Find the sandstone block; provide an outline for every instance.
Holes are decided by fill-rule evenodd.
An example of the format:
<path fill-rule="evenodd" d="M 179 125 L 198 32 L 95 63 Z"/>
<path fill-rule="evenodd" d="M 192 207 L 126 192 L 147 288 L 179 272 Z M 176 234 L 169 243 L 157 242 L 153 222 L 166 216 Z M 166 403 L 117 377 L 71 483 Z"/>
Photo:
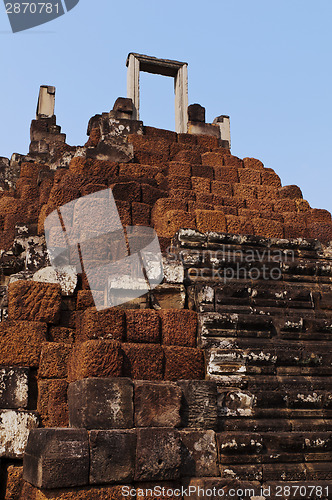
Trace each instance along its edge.
<path fill-rule="evenodd" d="M 160 345 L 148 344 L 124 343 L 122 347 L 124 354 L 124 363 L 123 367 L 124 375 L 133 379 L 144 380 L 162 380 L 163 376 L 163 361 L 164 357 L 163 350 Z"/>
<path fill-rule="evenodd" d="M 147 204 L 149 206 L 153 206 L 154 204 L 158 199 L 167 197 L 167 192 L 155 187 L 150 185 L 151 184 L 142 184 L 141 187 L 142 198 L 141 200 L 143 204 Z"/>
<path fill-rule="evenodd" d="M 244 198 L 235 196 L 233 197 L 223 197 L 223 205 L 225 206 L 229 206 L 239 208 L 245 208 L 247 199 L 246 201 Z"/>
<path fill-rule="evenodd" d="M 224 165 L 227 166 L 234 166 L 239 168 L 243 168 L 243 160 L 233 155 L 229 154 L 225 154 L 223 158 L 224 158 Z"/>
<path fill-rule="evenodd" d="M 173 199 L 181 199 L 189 201 L 194 201 L 195 199 L 195 194 L 191 189 L 187 189 L 187 190 L 182 187 L 181 189 L 169 189 L 169 197 Z"/>
<path fill-rule="evenodd" d="M 296 205 L 293 199 L 280 199 L 273 202 L 273 208 L 275 212 L 277 212 L 282 213 L 287 212 L 291 213 L 296 212 Z"/>
<path fill-rule="evenodd" d="M 239 181 L 239 177 L 238 170 L 236 167 L 228 166 L 219 166 L 215 167 L 214 168 L 214 179 L 222 182 L 231 184 L 240 182 Z"/>
<path fill-rule="evenodd" d="M 299 199 L 303 198 L 302 192 L 300 188 L 298 186 L 294 185 L 288 185 L 280 188 L 278 189 L 280 198 Z"/>
<path fill-rule="evenodd" d="M 192 189 L 196 192 L 201 192 L 210 193 L 210 180 L 202 177 L 192 177 L 191 180 L 192 185 Z"/>
<path fill-rule="evenodd" d="M 330 457 L 327 457 L 327 462 L 317 462 L 309 463 L 305 465 L 306 469 L 306 480 L 311 482 L 314 481 L 319 481 L 321 485 L 321 481 L 329 481 L 329 491 L 330 491 L 332 475 L 331 470 L 331 464 Z M 325 493 L 327 490 L 325 487 Z"/>
<path fill-rule="evenodd" d="M 272 212 L 273 208 L 273 202 L 270 200 L 258 199 L 254 199 L 250 198 L 246 200 L 246 207 L 246 208 L 251 210 L 256 210 L 260 212 L 262 214 L 266 212 Z M 245 208 L 245 207 L 238 207 L 241 208 Z"/>
<path fill-rule="evenodd" d="M 226 182 L 223 182 L 219 180 L 215 180 L 211 182 L 211 191 L 213 194 L 225 197 L 229 197 L 232 196 L 232 185 Z"/>
<path fill-rule="evenodd" d="M 177 176 L 168 176 L 167 179 L 168 190 L 171 191 L 180 189 L 189 190 L 192 188 L 191 180 L 189 176 L 189 178 Z"/>
<path fill-rule="evenodd" d="M 255 185 L 238 183 L 233 185 L 233 195 L 236 197 L 248 199 L 253 198 L 257 198 L 257 191 L 260 186 Z"/>
<path fill-rule="evenodd" d="M 112 340 L 91 340 L 75 345 L 75 346 L 70 357 L 68 368 L 68 377 L 70 382 L 90 377 L 118 377 L 122 375 L 123 356 L 120 342 Z"/>
<path fill-rule="evenodd" d="M 182 284 L 184 280 L 184 266 L 180 260 L 176 260 L 175 255 L 172 255 L 168 257 L 163 257 L 163 265 L 164 279 L 164 283 Z"/>
<path fill-rule="evenodd" d="M 186 295 L 185 287 L 182 285 L 172 284 L 164 283 L 166 284 L 159 285 L 154 289 L 153 294 L 154 299 L 161 309 L 184 309 L 185 305 Z"/>
<path fill-rule="evenodd" d="M 43 344 L 41 353 L 40 364 L 38 375 L 41 378 L 67 378 L 68 372 L 68 362 L 70 353 L 72 348 L 69 344 L 50 342 L 48 342 Z"/>
<path fill-rule="evenodd" d="M 219 149 L 219 142 L 220 132 L 214 124 L 206 124 L 207 126 L 210 125 L 210 127 L 214 130 L 213 134 L 209 135 L 197 135 L 197 146 L 198 146 L 211 149 Z M 218 136 L 213 136 L 214 134 Z"/>
<path fill-rule="evenodd" d="M 126 201 L 131 203 L 135 201 L 140 203 L 141 199 L 141 188 L 139 183 L 135 182 L 119 182 L 111 185 L 113 195 L 116 200 Z"/>
<path fill-rule="evenodd" d="M 90 378 L 75 382 L 70 384 L 68 390 L 68 399 L 70 426 L 74 427 L 90 429 L 114 429 L 129 428 L 133 427 L 133 384 L 130 379 L 124 378 Z"/>
<path fill-rule="evenodd" d="M 77 310 L 84 310 L 88 308 L 94 307 L 94 302 L 93 297 L 90 290 L 78 290 L 77 295 L 77 302 L 76 306 Z"/>
<path fill-rule="evenodd" d="M 171 176 L 175 176 L 185 178 L 190 178 L 191 176 L 191 164 L 187 163 L 171 161 L 168 165 L 168 176 L 173 177 Z"/>
<path fill-rule="evenodd" d="M 137 443 L 136 456 L 135 481 L 174 480 L 180 478 L 181 458 L 181 449 L 180 440 L 177 431 L 171 428 L 143 428 L 137 429 Z"/>
<path fill-rule="evenodd" d="M 59 284 L 61 288 L 61 294 L 64 296 L 72 296 L 76 288 L 78 279 L 77 277 L 76 268 L 72 266 L 65 266 L 62 268 L 55 269 L 49 266 L 50 267 L 45 267 L 35 272 L 32 279 L 36 282 L 44 283 L 48 283 Z"/>
<path fill-rule="evenodd" d="M 189 121 L 205 123 L 205 108 L 198 104 L 194 104 L 189 106 L 188 107 L 188 119 Z"/>
<path fill-rule="evenodd" d="M 181 133 L 177 134 L 177 141 L 179 144 L 192 145 L 196 145 L 197 143 L 196 137 L 197 136 L 186 133 Z"/>
<path fill-rule="evenodd" d="M 284 236 L 286 239 L 295 238 L 305 237 L 307 233 L 306 229 L 304 224 L 299 224 L 293 223 L 295 224 L 285 224 L 284 227 Z"/>
<path fill-rule="evenodd" d="M 216 437 L 219 451 L 219 459 L 220 463 L 251 463 L 249 462 L 260 463 L 262 460 L 261 456 L 264 449 L 264 442 L 262 436 L 257 433 L 246 433 L 225 432 L 221 433 L 218 433 Z"/>
<path fill-rule="evenodd" d="M 308 224 L 319 223 L 331 223 L 331 214 L 329 211 L 322 209 L 312 209 L 307 212 L 306 213 L 306 219 Z"/>
<path fill-rule="evenodd" d="M 183 392 L 182 409 L 181 407 L 182 426 L 194 428 L 215 430 L 217 427 L 217 387 L 216 383 L 212 381 L 188 380 L 181 380 L 177 382 Z"/>
<path fill-rule="evenodd" d="M 191 169 L 192 175 L 193 177 L 204 178 L 212 180 L 214 179 L 214 170 L 212 166 L 200 165 L 192 165 Z"/>
<path fill-rule="evenodd" d="M 281 186 L 281 182 L 279 176 L 271 169 L 264 169 L 264 170 L 260 172 L 261 176 L 262 184 L 266 186 L 272 186 L 278 188 L 282 187 Z"/>
<path fill-rule="evenodd" d="M 60 318 L 61 300 L 61 289 L 60 285 L 39 283 L 30 281 L 19 281 L 9 285 L 8 296 L 8 307 L 9 319 L 16 320 L 39 321 L 53 324 L 57 324 Z"/>
<path fill-rule="evenodd" d="M 165 366 L 164 380 L 174 380 L 186 379 L 188 380 L 204 378 L 204 360 L 203 353 L 200 349 L 174 346 L 164 346 Z"/>
<path fill-rule="evenodd" d="M 154 227 L 158 235 L 162 237 L 168 238 L 172 238 L 179 229 L 182 228 L 195 229 L 196 225 L 195 218 L 193 214 L 186 212 L 182 210 L 170 210 L 165 213 L 159 219 L 154 222 Z"/>
<path fill-rule="evenodd" d="M 120 219 L 123 226 L 127 226 L 132 224 L 131 209 L 131 204 L 129 201 L 117 200 L 116 199 L 116 204 Z"/>
<path fill-rule="evenodd" d="M 65 187 L 54 185 L 52 189 L 51 190 L 49 198 L 49 203 L 55 206 L 61 206 L 63 205 L 79 198 L 80 194 L 79 190 L 69 187 Z"/>
<path fill-rule="evenodd" d="M 278 188 L 274 186 L 264 185 L 260 185 L 262 186 L 256 186 L 256 194 L 258 199 L 276 199 L 280 198 Z"/>
<path fill-rule="evenodd" d="M 283 238 L 284 234 L 283 224 L 277 221 L 260 218 L 252 218 L 252 222 L 254 230 L 254 234 L 257 235 L 262 236 L 266 238 Z"/>
<path fill-rule="evenodd" d="M 223 159 L 223 155 L 219 153 L 213 152 L 206 152 L 201 155 L 202 160 L 202 164 L 205 165 L 213 167 L 222 167 L 224 164 Z"/>
<path fill-rule="evenodd" d="M 249 234 L 253 234 L 253 226 L 250 220 L 249 220 L 245 217 L 236 216 L 230 215 L 226 215 L 227 232 L 231 234 L 242 234 L 244 235 Z"/>
<path fill-rule="evenodd" d="M 20 367 L 0 367 L 0 409 L 12 409 L 27 408 L 28 402 L 28 385 L 29 369 Z"/>
<path fill-rule="evenodd" d="M 151 210 L 150 205 L 146 204 L 148 203 L 143 203 L 133 202 L 131 207 L 132 211 L 132 225 L 138 225 L 149 226 L 150 222 L 150 214 Z"/>
<path fill-rule="evenodd" d="M 173 144 L 170 148 L 170 152 L 172 159 L 172 160 L 180 162 L 188 163 L 197 165 L 201 164 L 201 155 L 197 148 L 195 149 L 194 150 L 195 146 L 191 146 L 192 149 L 183 149 L 181 148 L 181 144 Z"/>
<path fill-rule="evenodd" d="M 312 223 L 307 229 L 306 231 L 307 235 L 311 238 L 315 238 L 322 242 L 326 244 L 332 240 L 332 224 L 330 223 Z"/>
<path fill-rule="evenodd" d="M 181 422 L 180 414 L 182 391 L 175 383 L 165 382 L 155 382 L 135 381 L 135 395 L 134 399 L 135 415 L 135 427 L 178 427 Z"/>
<path fill-rule="evenodd" d="M 216 195 L 211 194 L 213 193 L 198 193 L 197 191 L 196 196 L 196 203 L 199 204 L 205 204 L 210 206 L 214 206 L 213 205 L 215 201 L 215 197 Z"/>
<path fill-rule="evenodd" d="M 308 201 L 303 199 L 296 199 L 294 200 L 296 205 L 297 211 L 301 213 L 305 213 L 304 215 L 306 215 L 306 212 L 307 212 L 311 209 L 310 205 Z"/>
<path fill-rule="evenodd" d="M 93 430 L 89 433 L 90 451 L 90 484 L 105 484 L 131 482 L 134 478 L 136 447 L 136 430 Z"/>
<path fill-rule="evenodd" d="M 119 177 L 125 177 L 127 176 L 135 178 L 147 178 L 154 179 L 160 172 L 160 168 L 152 166 L 133 163 L 126 163 L 120 164 L 119 171 Z"/>
<path fill-rule="evenodd" d="M 107 340 L 112 339 L 121 341 L 124 337 L 125 325 L 125 315 L 123 309 L 113 307 L 105 310 L 98 311 L 94 308 L 90 308 L 86 310 L 82 319 L 82 324 L 77 340 L 82 341 L 93 339 L 103 339 Z"/>
<path fill-rule="evenodd" d="M 0 410 L 0 458 L 3 457 L 9 459 L 22 459 L 30 430 L 38 427 L 38 416 L 33 412 L 13 410 Z"/>
<path fill-rule="evenodd" d="M 181 476 L 184 477 L 213 477 L 218 476 L 219 471 L 217 461 L 217 450 L 215 432 L 211 430 L 202 431 L 192 430 L 180 430 L 179 433 L 182 445 L 182 457 Z"/>
<path fill-rule="evenodd" d="M 39 488 L 52 489 L 87 485 L 89 481 L 89 453 L 88 434 L 86 430 L 80 429 L 34 429 L 30 434 L 24 457 L 23 468 L 24 466 L 23 478 L 34 486 Z"/>
<path fill-rule="evenodd" d="M 158 222 L 159 218 L 164 215 L 167 211 L 172 210 L 180 210 L 187 211 L 187 204 L 185 200 L 178 200 L 166 198 L 162 198 L 157 200 L 152 210 L 152 222 L 154 223 Z"/>
<path fill-rule="evenodd" d="M 7 476 L 6 492 L 3 500 L 20 500 L 23 486 L 23 467 L 19 466 L 9 465 L 7 469 Z M 3 478 L 4 482 L 5 484 L 5 478 Z"/>
<path fill-rule="evenodd" d="M 161 320 L 162 336 L 162 343 L 165 345 L 173 345 L 189 347 L 196 347 L 197 327 L 197 314 L 195 311 L 183 310 L 170 310 L 162 310 L 158 312 Z"/>
<path fill-rule="evenodd" d="M 68 382 L 64 379 L 44 379 L 38 381 L 38 392 L 37 409 L 44 427 L 67 427 L 69 423 L 68 418 L 68 409 L 67 396 Z"/>
<path fill-rule="evenodd" d="M 260 170 L 264 169 L 264 165 L 260 160 L 253 158 L 249 158 L 247 157 L 243 159 L 243 164 L 245 168 L 255 169 Z"/>
<path fill-rule="evenodd" d="M 17 321 L 0 322 L 0 364 L 8 366 L 18 365 L 32 367 L 38 367 L 40 354 L 43 342 L 47 341 L 47 325 L 39 322 Z"/>
<path fill-rule="evenodd" d="M 261 173 L 259 170 L 247 168 L 238 169 L 239 181 L 241 183 L 253 185 L 260 185 L 261 183 Z"/>
<path fill-rule="evenodd" d="M 133 343 L 160 343 L 160 320 L 157 312 L 151 309 L 143 310 L 133 310 L 129 309 L 125 311 L 126 317 L 126 341 Z"/>
<path fill-rule="evenodd" d="M 210 231 L 215 232 L 222 232 L 226 231 L 226 221 L 224 213 L 221 211 L 213 210 L 215 211 L 203 210 L 196 210 L 196 220 L 197 230 L 201 232 L 206 232 Z"/>
<path fill-rule="evenodd" d="M 306 479 L 306 469 L 305 464 L 293 464 L 263 464 L 263 478 L 264 482 L 269 481 L 302 481 Z"/>
<path fill-rule="evenodd" d="M 74 341 L 74 337 L 75 331 L 74 329 L 58 326 L 52 326 L 49 330 L 49 339 L 51 342 L 67 344 L 72 344 Z"/>

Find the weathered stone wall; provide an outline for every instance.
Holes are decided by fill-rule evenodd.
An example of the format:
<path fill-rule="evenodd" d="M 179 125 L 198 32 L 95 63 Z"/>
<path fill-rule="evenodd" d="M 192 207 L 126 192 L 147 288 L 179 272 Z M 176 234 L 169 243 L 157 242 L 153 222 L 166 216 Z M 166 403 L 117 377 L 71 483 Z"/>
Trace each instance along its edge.
<path fill-rule="evenodd" d="M 132 120 L 127 100 L 118 100 L 112 112 L 91 118 L 88 129 L 89 140 L 84 147 L 69 147 L 54 118 L 40 118 L 32 123 L 30 155 L 1 160 L 2 190 L 0 200 L 1 286 L 0 293 L 0 476 L 5 500 L 78 499 L 122 499 L 121 484 L 141 487 L 145 485 L 220 487 L 254 487 L 259 498 L 261 485 L 274 486 L 278 481 L 331 487 L 331 400 L 330 396 L 331 282 L 331 249 L 325 245 L 331 238 L 331 215 L 325 210 L 311 209 L 297 186 L 281 186 L 279 176 L 256 159 L 238 159 L 214 136 L 175 133 L 142 126 L 142 122 Z M 152 225 L 158 233 L 165 257 L 165 282 L 144 296 L 121 307 L 96 312 L 86 277 L 69 270 L 60 277 L 51 269 L 45 245 L 44 220 L 50 212 L 74 199 L 108 187 L 112 189 L 123 225 Z M 24 473 L 31 485 L 22 478 L 22 457 L 31 428 Z"/>

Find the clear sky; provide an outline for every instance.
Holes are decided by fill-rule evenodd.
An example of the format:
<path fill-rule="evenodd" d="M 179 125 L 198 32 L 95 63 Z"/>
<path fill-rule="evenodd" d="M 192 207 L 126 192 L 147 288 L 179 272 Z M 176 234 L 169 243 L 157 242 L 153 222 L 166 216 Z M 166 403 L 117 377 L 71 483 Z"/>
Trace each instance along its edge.
<path fill-rule="evenodd" d="M 331 53 L 332 43 L 332 4 L 331 0 L 177 0 L 144 0 L 140 1 L 80 0 L 79 4 L 67 14 L 45 25 L 22 33 L 12 34 L 4 5 L 0 3 L 0 155 L 10 157 L 14 151 L 24 154 L 28 152 L 30 120 L 34 117 L 40 84 L 56 85 L 56 120 L 67 135 L 68 144 L 78 145 L 86 142 L 86 126 L 91 115 L 112 109 L 115 98 L 126 95 L 126 57 L 129 51 L 189 62 L 189 102 L 206 106 L 207 122 L 223 113 L 231 116 L 232 153 L 240 157 L 251 156 L 261 159 L 267 167 L 272 167 L 280 175 L 283 185 L 298 184 L 312 207 L 332 209 L 330 182 L 332 178 L 332 100 L 331 96 L 332 82 Z M 141 117 L 146 125 L 174 129 L 174 112 L 172 79 L 153 75 L 142 74 Z"/>

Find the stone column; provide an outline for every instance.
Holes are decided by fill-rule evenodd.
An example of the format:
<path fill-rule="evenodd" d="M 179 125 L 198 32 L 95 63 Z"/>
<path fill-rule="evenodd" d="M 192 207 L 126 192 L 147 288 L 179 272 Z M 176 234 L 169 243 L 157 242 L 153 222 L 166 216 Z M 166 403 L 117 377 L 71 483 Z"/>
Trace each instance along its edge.
<path fill-rule="evenodd" d="M 139 114 L 140 92 L 140 76 L 139 78 L 140 70 L 140 63 L 138 59 L 132 54 L 130 54 L 128 60 L 127 83 L 127 97 L 132 99 L 134 107 L 133 112 L 132 119 L 139 120 Z"/>
<path fill-rule="evenodd" d="M 36 118 L 40 117 L 47 118 L 54 116 L 55 102 L 55 86 L 46 86 L 44 85 L 40 87 L 39 97 L 38 101 L 36 114 Z"/>
<path fill-rule="evenodd" d="M 188 75 L 187 64 L 185 64 L 180 68 L 178 70 L 175 79 L 175 111 L 176 133 L 187 133 L 188 115 L 187 116 L 188 102 Z"/>
<path fill-rule="evenodd" d="M 226 141 L 229 143 L 229 150 L 231 147 L 231 143 L 230 122 L 230 117 L 227 115 L 223 115 L 216 117 L 213 122 L 213 124 L 215 124 L 219 125 L 221 137 L 221 140 Z"/>

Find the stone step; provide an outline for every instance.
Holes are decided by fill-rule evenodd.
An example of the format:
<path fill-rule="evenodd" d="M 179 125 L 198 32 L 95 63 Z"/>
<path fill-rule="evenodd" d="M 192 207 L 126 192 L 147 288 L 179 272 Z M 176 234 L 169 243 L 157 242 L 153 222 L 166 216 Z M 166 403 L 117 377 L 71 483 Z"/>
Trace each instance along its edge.
<path fill-rule="evenodd" d="M 222 431 L 255 432 L 278 432 L 294 431 L 327 432 L 332 432 L 332 420 L 320 418 L 319 417 L 315 419 L 311 418 L 297 419 L 276 419 L 263 418 L 259 419 L 247 418 L 230 418 L 220 419 L 220 427 Z"/>

